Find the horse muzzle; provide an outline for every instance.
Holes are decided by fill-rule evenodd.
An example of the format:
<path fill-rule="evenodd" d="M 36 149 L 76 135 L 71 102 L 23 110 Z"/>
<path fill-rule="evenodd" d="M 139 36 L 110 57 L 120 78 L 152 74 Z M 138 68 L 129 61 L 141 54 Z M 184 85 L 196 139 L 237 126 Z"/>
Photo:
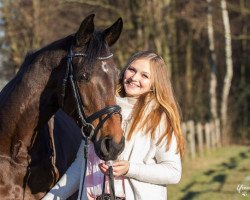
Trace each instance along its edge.
<path fill-rule="evenodd" d="M 97 141 L 94 142 L 94 146 L 95 150 L 96 153 L 99 158 L 105 161 L 112 160 L 116 160 L 119 154 L 123 151 L 125 144 L 125 139 L 123 136 L 122 138 L 120 142 L 121 143 L 117 143 L 110 137 L 104 137 L 102 138 L 101 138 Z"/>

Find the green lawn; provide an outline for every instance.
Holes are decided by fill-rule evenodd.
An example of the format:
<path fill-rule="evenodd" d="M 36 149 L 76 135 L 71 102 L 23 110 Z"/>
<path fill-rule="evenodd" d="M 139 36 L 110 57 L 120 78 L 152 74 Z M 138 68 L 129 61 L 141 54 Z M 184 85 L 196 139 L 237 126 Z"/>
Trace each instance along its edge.
<path fill-rule="evenodd" d="M 186 158 L 183 162 L 183 173 L 181 181 L 178 185 L 168 185 L 168 200 L 250 200 L 250 147 L 240 146 L 231 146 L 214 150 L 202 157 L 191 160 Z M 238 185 L 242 185 L 249 188 L 243 190 L 239 193 L 237 190 Z"/>

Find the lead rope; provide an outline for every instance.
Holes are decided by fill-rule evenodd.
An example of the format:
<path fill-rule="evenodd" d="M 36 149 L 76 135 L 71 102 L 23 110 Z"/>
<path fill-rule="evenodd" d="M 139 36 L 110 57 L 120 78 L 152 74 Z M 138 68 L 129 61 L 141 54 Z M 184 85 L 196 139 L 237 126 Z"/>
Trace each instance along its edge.
<path fill-rule="evenodd" d="M 115 192 L 114 183 L 113 168 L 112 166 L 109 166 L 109 184 L 110 188 L 111 200 L 115 200 Z"/>
<path fill-rule="evenodd" d="M 111 164 L 108 169 L 109 173 L 108 175 L 109 179 L 108 182 L 109 180 L 110 200 L 115 200 L 115 194 L 114 181 L 113 168 Z M 101 200 L 105 200 L 105 196 L 106 180 L 106 175 L 104 175 L 103 183 L 102 194 Z"/>
<path fill-rule="evenodd" d="M 86 174 L 87 169 L 88 155 L 88 149 L 90 141 L 90 140 L 89 136 L 88 138 L 86 138 L 84 146 L 84 160 L 82 161 L 82 167 L 81 169 L 84 170 L 83 175 L 81 170 L 80 186 L 79 188 L 78 199 L 76 200 L 80 200 L 84 198 L 81 197 L 83 197 L 84 191 L 84 185 Z M 83 163 L 84 162 L 85 160 L 85 163 Z"/>

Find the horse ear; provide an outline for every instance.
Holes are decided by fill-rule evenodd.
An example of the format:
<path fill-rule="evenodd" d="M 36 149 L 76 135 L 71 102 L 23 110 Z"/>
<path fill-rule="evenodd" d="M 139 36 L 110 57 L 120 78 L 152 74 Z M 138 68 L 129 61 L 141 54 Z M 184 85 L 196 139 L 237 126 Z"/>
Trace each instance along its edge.
<path fill-rule="evenodd" d="M 104 39 L 110 47 L 111 46 L 118 40 L 118 39 L 122 31 L 123 25 L 123 23 L 122 18 L 119 18 L 112 26 L 103 31 Z"/>
<path fill-rule="evenodd" d="M 94 31 L 94 24 L 93 20 L 95 15 L 93 14 L 91 14 L 83 20 L 80 26 L 78 31 L 76 32 L 75 37 L 75 45 L 78 46 L 82 46 L 86 44 L 90 39 Z"/>

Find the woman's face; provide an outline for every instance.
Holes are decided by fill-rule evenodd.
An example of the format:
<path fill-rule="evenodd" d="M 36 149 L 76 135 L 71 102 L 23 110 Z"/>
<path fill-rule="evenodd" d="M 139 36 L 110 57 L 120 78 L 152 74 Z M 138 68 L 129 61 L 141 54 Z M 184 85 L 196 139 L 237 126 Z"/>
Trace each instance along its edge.
<path fill-rule="evenodd" d="M 137 59 L 130 64 L 126 70 L 124 74 L 124 77 L 123 82 L 126 95 L 126 96 L 131 97 L 139 97 L 140 95 L 145 93 L 151 90 L 152 82 L 152 78 L 150 70 L 150 64 L 148 59 Z"/>

